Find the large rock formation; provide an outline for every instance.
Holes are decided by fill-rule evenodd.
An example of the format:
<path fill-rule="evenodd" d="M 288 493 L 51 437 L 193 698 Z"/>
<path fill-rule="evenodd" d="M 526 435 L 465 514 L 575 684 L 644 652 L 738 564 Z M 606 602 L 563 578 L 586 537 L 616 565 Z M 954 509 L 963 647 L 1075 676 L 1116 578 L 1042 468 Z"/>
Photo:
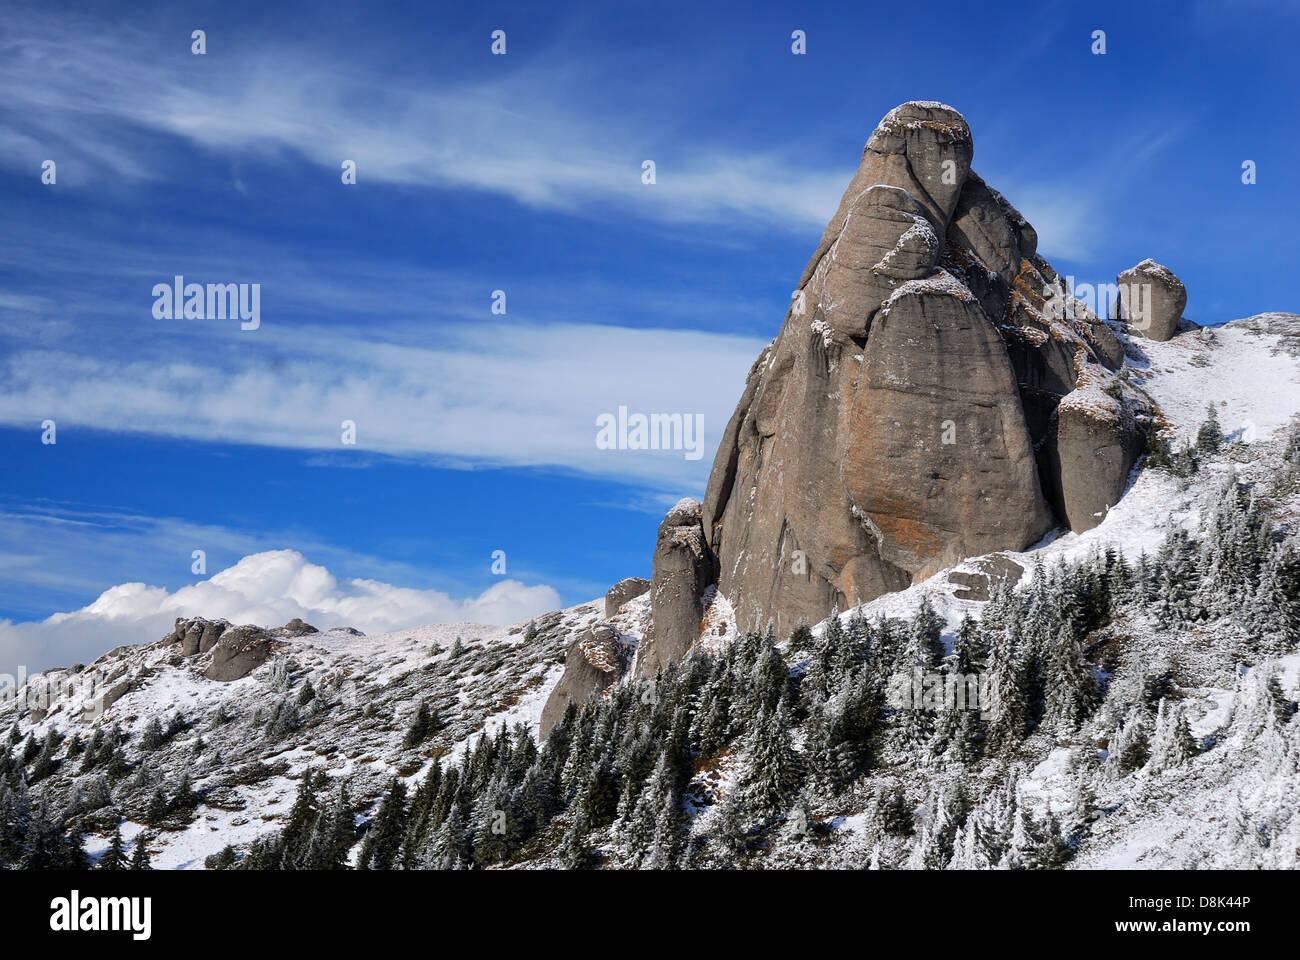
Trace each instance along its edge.
<path fill-rule="evenodd" d="M 1027 548 L 1062 520 L 1084 530 L 1119 494 L 1141 446 L 1132 439 L 1148 402 L 1111 373 L 1124 362 L 1117 333 L 1066 292 L 1052 267 L 1037 254 L 1037 234 L 1018 212 L 969 168 L 974 147 L 969 127 L 957 111 L 937 103 L 907 103 L 888 113 L 866 144 L 861 164 L 803 275 L 780 333 L 758 359 L 722 438 L 703 503 L 702 524 L 721 573 L 717 589 L 731 601 L 742 629 L 773 623 L 782 633 L 803 618 L 816 623 L 831 610 L 902 588 L 968 556 Z M 1085 383 L 1114 404 L 1059 405 Z M 656 617 L 655 642 L 666 645 Z"/>
<path fill-rule="evenodd" d="M 619 581 L 608 590 L 605 596 L 605 618 L 609 619 L 615 616 L 623 605 L 649 591 L 651 585 L 650 581 L 640 577 L 628 577 Z"/>
<path fill-rule="evenodd" d="M 203 676 L 223 683 L 242 678 L 264 663 L 285 638 L 301 636 L 317 632 L 315 628 L 296 618 L 280 629 L 270 631 L 254 625 L 232 626 L 227 620 L 210 620 L 200 617 L 176 619 L 173 632 L 158 641 L 162 646 L 178 645 L 181 658 L 200 658 Z"/>
<path fill-rule="evenodd" d="M 642 677 L 683 656 L 699 638 L 705 603 L 718 594 L 730 601 L 740 630 L 773 626 L 783 635 L 799 621 L 819 622 L 832 610 L 902 589 L 968 557 L 1027 548 L 1063 521 L 1078 531 L 1096 525 L 1122 494 L 1153 411 L 1149 398 L 1116 374 L 1125 361 L 1124 332 L 1076 299 L 1037 249 L 1037 234 L 1015 208 L 971 170 L 973 136 L 959 112 L 942 104 L 914 101 L 891 110 L 867 141 L 859 167 L 803 273 L 780 331 L 754 363 L 735 411 L 723 432 L 703 503 L 679 502 L 659 528 L 651 587 L 651 624 L 636 656 L 636 673 Z M 561 685 L 582 687 L 580 699 L 605 682 L 577 662 Z M 965 589 L 989 589 L 970 577 Z"/>
<path fill-rule="evenodd" d="M 585 704 L 597 696 L 623 676 L 629 664 L 631 651 L 614 626 L 600 621 L 575 637 L 566 651 L 565 670 L 560 681 L 550 694 L 542 710 L 539 726 L 539 736 L 545 738 L 555 724 L 561 720 L 570 703 Z"/>
<path fill-rule="evenodd" d="M 1119 274 L 1117 281 L 1119 289 L 1118 307 L 1119 317 L 1126 321 L 1130 331 L 1151 340 L 1167 341 L 1174 336 L 1186 305 L 1187 295 L 1183 283 L 1166 267 L 1149 258 Z"/>
<path fill-rule="evenodd" d="M 651 625 L 638 650 L 636 662 L 638 676 L 652 676 L 659 669 L 680 658 L 700 635 L 703 612 L 703 597 L 706 589 L 716 581 L 718 574 L 717 564 L 704 533 L 700 503 L 687 497 L 678 502 L 668 513 L 659 528 L 653 559 L 650 592 Z"/>

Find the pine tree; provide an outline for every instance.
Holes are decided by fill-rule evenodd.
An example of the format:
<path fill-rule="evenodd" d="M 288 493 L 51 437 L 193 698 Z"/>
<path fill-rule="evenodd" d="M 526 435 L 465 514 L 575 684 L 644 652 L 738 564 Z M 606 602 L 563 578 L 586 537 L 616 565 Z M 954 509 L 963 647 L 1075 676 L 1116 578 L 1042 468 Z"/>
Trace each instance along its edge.
<path fill-rule="evenodd" d="M 1157 716 L 1156 731 L 1151 750 L 1151 758 L 1149 766 L 1152 771 L 1159 771 L 1184 765 L 1200 751 L 1191 733 L 1182 704 L 1161 700 Z"/>
<path fill-rule="evenodd" d="M 421 866 L 443 870 L 466 868 L 471 861 L 471 850 L 469 838 L 469 825 L 460 805 L 453 802 L 445 818 L 426 849 L 426 853 L 421 859 Z"/>
<path fill-rule="evenodd" d="M 936 671 L 944 655 L 942 639 L 943 620 L 934 609 L 928 597 L 923 597 L 910 628 L 904 659 L 908 666 L 915 668 L 919 667 L 924 673 Z"/>
<path fill-rule="evenodd" d="M 660 753 L 654 769 L 642 790 L 629 816 L 619 826 L 618 835 L 624 855 L 633 866 L 662 870 L 671 864 L 678 831 L 676 813 L 678 805 L 672 768 L 665 751 Z"/>
<path fill-rule="evenodd" d="M 1061 631 L 1049 653 L 1047 668 L 1047 693 L 1045 718 L 1060 735 L 1073 734 L 1095 709 L 1100 700 L 1099 685 L 1091 666 L 1084 661 L 1079 643 L 1066 631 Z"/>
<path fill-rule="evenodd" d="M 151 857 L 147 847 L 148 835 L 142 831 L 137 836 L 131 858 L 130 869 L 134 871 L 152 870 Z"/>
<path fill-rule="evenodd" d="M 359 869 L 388 870 L 393 868 L 400 848 L 405 828 L 405 787 L 401 780 L 393 777 L 364 840 L 359 854 L 358 865 Z"/>
<path fill-rule="evenodd" d="M 227 844 L 214 857 L 210 868 L 216 870 L 229 870 L 235 866 L 237 859 L 235 850 L 232 845 Z"/>
<path fill-rule="evenodd" d="M 150 718 L 141 736 L 140 745 L 141 750 L 152 752 L 160 748 L 164 742 L 164 733 L 159 719 L 156 715 Z"/>
<path fill-rule="evenodd" d="M 192 819 L 198 804 L 198 798 L 193 789 L 190 774 L 186 771 L 182 775 L 181 779 L 169 804 L 169 814 L 175 815 L 187 822 Z"/>
<path fill-rule="evenodd" d="M 1030 718 L 1030 707 L 1027 689 L 1025 664 L 1018 649 L 1013 629 L 995 638 L 989 657 L 989 688 L 990 700 L 988 710 L 991 714 L 987 730 L 987 742 L 989 749 L 995 753 L 1005 752 L 1017 746 L 1028 733 Z"/>
<path fill-rule="evenodd" d="M 1150 739 L 1145 724 L 1140 716 L 1135 716 L 1128 726 L 1122 728 L 1118 746 L 1118 764 L 1121 775 L 1125 775 L 1145 766 L 1151 755 Z"/>
<path fill-rule="evenodd" d="M 503 862 L 510 856 L 519 840 L 520 831 L 518 822 L 512 815 L 513 804 L 502 780 L 493 780 L 481 794 L 473 812 L 470 823 L 472 838 L 472 854 L 475 862 L 482 866 Z"/>
<path fill-rule="evenodd" d="M 590 840 L 591 823 L 586 808 L 585 797 L 580 797 L 573 805 L 571 823 L 561 839 L 558 850 L 560 861 L 564 869 L 569 870 L 587 869 L 591 866 L 594 852 Z"/>
<path fill-rule="evenodd" d="M 113 871 L 127 869 L 127 860 L 119 827 L 115 828 L 108 849 L 100 857 L 97 865 L 97 869 Z"/>
<path fill-rule="evenodd" d="M 876 808 L 880 827 L 886 834 L 897 836 L 911 836 L 914 830 L 913 813 L 900 786 L 895 784 L 878 792 Z"/>
<path fill-rule="evenodd" d="M 145 822 L 151 826 L 161 825 L 165 820 L 169 811 L 169 805 L 160 787 L 156 788 L 151 795 L 146 811 Z"/>
<path fill-rule="evenodd" d="M 431 707 L 428 701 L 422 701 L 419 706 L 403 741 L 403 747 L 410 748 L 418 746 L 427 740 L 440 729 L 442 725 L 436 713 Z"/>
<path fill-rule="evenodd" d="M 765 707 L 761 708 L 750 739 L 737 784 L 746 810 L 749 814 L 762 817 L 775 816 L 787 807 L 795 792 L 798 774 L 797 762 L 791 746 L 788 702 L 783 698 L 772 712 Z"/>
<path fill-rule="evenodd" d="M 1196 448 L 1199 453 L 1207 456 L 1211 456 L 1219 452 L 1224 442 L 1224 436 L 1217 417 L 1216 405 L 1212 401 L 1207 408 L 1207 417 L 1198 430 Z"/>
<path fill-rule="evenodd" d="M 53 757 L 59 743 L 59 737 L 55 730 L 51 728 L 44 739 L 32 769 L 29 780 L 32 784 L 43 779 L 54 772 L 57 764 Z"/>
<path fill-rule="evenodd" d="M 303 864 L 308 852 L 308 845 L 320 814 L 320 807 L 317 794 L 317 782 L 313 771 L 309 768 L 302 775 L 296 797 L 281 835 L 286 867 L 295 868 Z"/>

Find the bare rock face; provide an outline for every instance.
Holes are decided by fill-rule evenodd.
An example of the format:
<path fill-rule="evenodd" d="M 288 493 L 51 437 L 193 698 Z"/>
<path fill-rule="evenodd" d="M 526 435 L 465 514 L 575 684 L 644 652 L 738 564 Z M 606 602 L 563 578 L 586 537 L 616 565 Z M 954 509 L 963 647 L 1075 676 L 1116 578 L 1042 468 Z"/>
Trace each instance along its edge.
<path fill-rule="evenodd" d="M 741 400 L 722 437 L 702 507 L 702 524 L 719 569 L 718 590 L 732 602 L 740 629 L 761 628 L 770 621 L 783 633 L 803 618 L 816 623 L 830 611 L 907 586 L 969 556 L 1028 547 L 1061 521 L 1090 525 L 1094 505 L 1079 492 L 1092 485 L 1105 500 L 1128 477 L 1133 436 L 1151 405 L 1134 390 L 1118 391 L 1124 415 L 1090 422 L 1092 447 L 1116 453 L 1084 465 L 1080 424 L 1056 409 L 1087 377 L 1101 390 L 1124 362 L 1123 349 L 1113 330 L 1065 291 L 1053 268 L 1037 253 L 1037 234 L 1013 206 L 970 169 L 974 139 L 959 112 L 938 103 L 908 103 L 890 112 L 867 142 L 860 166 L 805 271 L 781 330 L 751 369 Z"/>
<path fill-rule="evenodd" d="M 1125 320 L 1131 332 L 1151 340 L 1167 341 L 1174 336 L 1186 305 L 1187 295 L 1184 285 L 1169 269 L 1149 258 L 1118 275 L 1120 318 Z"/>
<path fill-rule="evenodd" d="M 210 620 L 201 617 L 177 618 L 173 633 L 162 639 L 164 644 L 180 644 L 180 656 L 185 657 L 195 656 L 210 651 L 224 631 L 231 625 L 226 620 Z"/>
<path fill-rule="evenodd" d="M 553 726 L 561 720 L 570 703 L 587 704 L 624 675 L 630 661 L 630 646 L 624 643 L 614 625 L 601 622 L 583 631 L 574 638 L 566 653 L 565 670 L 560 681 L 550 694 L 541 714 L 539 732 L 541 738 L 545 738 Z"/>
<path fill-rule="evenodd" d="M 628 577 L 619 581 L 608 590 L 605 596 L 605 619 L 611 619 L 625 603 L 648 592 L 651 586 L 650 581 L 640 577 Z"/>
<path fill-rule="evenodd" d="M 1068 525 L 1077 533 L 1098 525 L 1123 494 L 1131 470 L 1143 449 L 1146 436 L 1133 415 L 1134 404 L 1086 384 L 1071 393 L 1057 406 L 1054 443 L 1049 447 L 1055 476 L 1059 477 L 1061 510 Z"/>
<path fill-rule="evenodd" d="M 704 533 L 699 501 L 687 498 L 678 502 L 668 513 L 659 527 L 653 561 L 650 591 L 651 601 L 651 627 L 639 647 L 636 662 L 637 676 L 653 676 L 658 669 L 682 657 L 700 636 L 704 593 L 717 579 L 717 565 Z"/>
<path fill-rule="evenodd" d="M 268 659 L 280 641 L 267 631 L 255 626 L 245 625 L 230 628 L 223 632 L 211 651 L 211 661 L 203 675 L 209 679 L 222 682 L 230 682 L 244 677 Z"/>

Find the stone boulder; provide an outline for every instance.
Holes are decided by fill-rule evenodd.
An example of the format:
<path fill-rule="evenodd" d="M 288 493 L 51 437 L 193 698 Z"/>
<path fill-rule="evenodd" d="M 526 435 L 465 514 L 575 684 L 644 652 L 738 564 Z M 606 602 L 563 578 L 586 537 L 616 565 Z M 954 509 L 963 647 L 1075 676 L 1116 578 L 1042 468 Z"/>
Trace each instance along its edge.
<path fill-rule="evenodd" d="M 947 575 L 948 582 L 954 587 L 952 594 L 956 599 L 980 601 L 988 601 L 997 587 L 1004 583 L 1017 584 L 1023 575 L 1025 569 L 1005 554 L 998 553 L 976 559 L 972 565 L 974 570 L 954 570 Z"/>
<path fill-rule="evenodd" d="M 1112 385 L 1110 393 L 1091 382 L 1067 395 L 1056 408 L 1053 439 L 1048 449 L 1060 487 L 1054 491 L 1065 520 L 1073 531 L 1081 532 L 1099 525 L 1111 507 L 1118 503 L 1127 485 L 1130 472 L 1145 447 L 1145 434 L 1134 413 L 1136 405 Z"/>
<path fill-rule="evenodd" d="M 539 726 L 539 736 L 545 739 L 553 726 L 561 720 L 570 703 L 581 705 L 589 703 L 624 675 L 630 659 L 630 645 L 625 643 L 614 626 L 605 622 L 600 622 L 576 635 L 566 651 L 565 669 L 560 681 L 550 694 L 542 710 Z"/>
<path fill-rule="evenodd" d="M 307 623 L 300 618 L 293 618 L 281 628 L 279 632 L 290 636 L 300 636 L 312 634 L 320 632 L 315 627 Z"/>
<path fill-rule="evenodd" d="M 214 646 L 221 635 L 230 625 L 226 620 L 210 620 L 200 617 L 176 619 L 174 632 L 163 640 L 163 644 L 176 643 L 180 645 L 179 653 L 184 658 L 208 652 Z"/>
<path fill-rule="evenodd" d="M 651 582 L 645 578 L 635 577 L 628 577 L 619 581 L 610 588 L 605 595 L 605 619 L 611 619 L 625 603 L 646 593 L 651 588 Z"/>
<path fill-rule="evenodd" d="M 208 679 L 221 682 L 230 682 L 246 676 L 268 659 L 280 642 L 264 629 L 250 625 L 242 625 L 225 630 L 211 650 L 211 661 L 203 674 Z"/>
<path fill-rule="evenodd" d="M 704 591 L 717 580 L 717 565 L 704 533 L 700 502 L 686 497 L 677 503 L 667 514 L 658 531 L 653 560 L 650 592 L 651 624 L 640 646 L 636 660 L 638 676 L 653 676 L 658 669 L 683 656 L 701 635 Z"/>
<path fill-rule="evenodd" d="M 1183 283 L 1167 268 L 1149 258 L 1119 274 L 1117 281 L 1119 288 L 1118 309 L 1119 317 L 1125 321 L 1130 332 L 1155 341 L 1167 341 L 1174 336 L 1186 305 L 1187 295 Z"/>

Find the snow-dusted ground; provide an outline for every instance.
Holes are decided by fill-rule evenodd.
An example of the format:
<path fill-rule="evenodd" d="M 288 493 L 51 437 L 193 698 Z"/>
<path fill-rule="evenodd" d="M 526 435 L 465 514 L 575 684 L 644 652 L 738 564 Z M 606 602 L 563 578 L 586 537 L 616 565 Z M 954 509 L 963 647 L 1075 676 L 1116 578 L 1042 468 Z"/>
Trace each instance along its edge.
<path fill-rule="evenodd" d="M 438 757 L 459 754 L 484 731 L 521 722 L 535 731 L 543 702 L 559 676 L 568 636 L 595 621 L 604 608 L 588 603 L 538 619 L 539 635 L 526 641 L 523 623 L 508 628 L 469 624 L 436 625 L 366 637 L 342 630 L 283 638 L 283 647 L 246 677 L 226 684 L 204 678 L 192 658 L 178 657 L 175 644 L 117 648 L 92 665 L 107 674 L 138 678 L 138 687 L 111 704 L 98 720 L 84 717 L 71 697 L 51 704 L 49 715 L 33 723 L 31 713 L 19 723 L 22 734 L 42 739 L 52 726 L 65 738 L 118 724 L 127 734 L 126 757 L 140 766 L 114 788 L 114 801 L 127 818 L 121 829 L 129 841 L 143 828 L 138 821 L 155 787 L 169 793 L 187 771 L 197 792 L 208 795 L 195 821 L 183 829 L 149 830 L 155 867 L 202 869 L 204 858 L 228 844 L 242 845 L 283 824 L 305 769 L 323 770 L 333 781 L 349 781 L 353 798 L 372 803 L 392 776 L 416 781 Z M 309 681 L 318 697 L 299 709 L 303 727 L 281 738 L 270 737 L 255 715 L 287 698 L 291 704 Z M 419 748 L 403 748 L 402 737 L 421 701 L 432 702 L 446 726 Z M 156 752 L 141 752 L 139 737 L 152 716 L 166 720 L 177 713 L 192 724 Z M 68 762 L 39 791 L 49 790 L 55 804 L 67 803 L 75 780 L 85 789 L 97 774 L 78 777 L 80 759 Z M 108 831 L 89 833 L 85 848 L 96 858 L 108 846 Z M 15 702 L 0 703 L 0 730 L 14 723 Z M 237 771 L 255 763 L 264 765 L 254 777 L 238 777 Z M 211 718 L 224 709 L 232 719 L 216 725 Z M 453 659 L 450 652 L 459 637 L 464 651 Z"/>

